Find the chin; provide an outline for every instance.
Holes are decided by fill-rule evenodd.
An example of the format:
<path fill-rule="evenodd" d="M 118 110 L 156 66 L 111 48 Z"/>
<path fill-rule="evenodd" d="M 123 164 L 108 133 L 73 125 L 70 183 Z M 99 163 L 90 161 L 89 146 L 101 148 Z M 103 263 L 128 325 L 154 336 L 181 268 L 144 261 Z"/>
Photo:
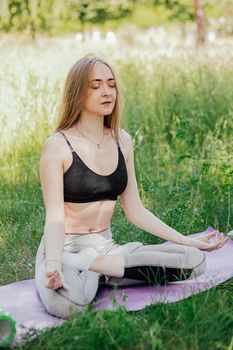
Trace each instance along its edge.
<path fill-rule="evenodd" d="M 111 115 L 112 111 L 112 109 L 106 109 L 103 111 L 104 110 L 94 112 L 96 113 L 100 116 L 104 116 Z"/>
<path fill-rule="evenodd" d="M 106 107 L 102 109 L 102 110 L 106 111 L 103 113 L 107 114 L 105 113 L 110 114 L 111 114 L 114 108 L 114 107 L 111 106 L 111 107 L 106 108 Z"/>

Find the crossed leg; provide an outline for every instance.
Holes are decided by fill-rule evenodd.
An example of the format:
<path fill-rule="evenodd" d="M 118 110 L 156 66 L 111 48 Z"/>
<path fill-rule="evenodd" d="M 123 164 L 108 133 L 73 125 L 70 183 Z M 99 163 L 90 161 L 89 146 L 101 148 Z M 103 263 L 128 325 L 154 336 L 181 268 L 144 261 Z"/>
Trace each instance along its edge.
<path fill-rule="evenodd" d="M 116 284 L 120 286 L 123 286 L 135 284 L 145 283 L 153 285 L 161 285 L 193 278 L 198 276 L 204 272 L 206 268 L 206 261 L 204 252 L 196 248 L 177 244 L 159 244 L 157 245 L 143 245 L 136 247 L 133 251 L 125 252 L 124 256 L 125 260 L 124 269 L 124 274 L 122 278 L 112 277 L 108 278 L 103 284 L 111 285 Z M 115 255 L 117 253 L 117 249 L 114 252 Z"/>
<path fill-rule="evenodd" d="M 197 248 L 174 244 L 144 245 L 139 242 L 131 242 L 117 248 L 113 251 L 106 255 L 96 255 L 93 253 L 87 266 L 86 270 L 82 270 L 81 265 L 83 261 L 80 257 L 80 253 L 73 253 L 65 252 L 63 256 L 63 271 L 66 281 L 70 287 L 68 291 L 62 288 L 55 290 L 45 287 L 45 275 L 46 273 L 44 263 L 45 256 L 42 243 L 38 250 L 36 262 L 36 285 L 43 303 L 49 313 L 58 317 L 67 318 L 72 315 L 75 311 L 83 309 L 85 305 L 89 303 L 94 299 L 99 286 L 100 276 L 107 275 L 107 284 L 127 285 L 142 283 L 146 283 L 156 285 L 160 285 L 175 281 L 194 277 L 204 272 L 206 265 L 204 253 Z"/>

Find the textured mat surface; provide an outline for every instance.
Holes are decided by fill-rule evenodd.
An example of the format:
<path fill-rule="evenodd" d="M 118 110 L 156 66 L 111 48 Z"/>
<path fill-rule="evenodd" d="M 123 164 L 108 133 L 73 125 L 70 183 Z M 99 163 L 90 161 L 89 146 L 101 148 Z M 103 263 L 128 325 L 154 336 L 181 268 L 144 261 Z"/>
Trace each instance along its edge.
<path fill-rule="evenodd" d="M 140 310 L 153 303 L 168 303 L 177 301 L 206 290 L 223 282 L 233 277 L 233 241 L 229 240 L 221 249 L 210 252 L 205 252 L 207 261 L 207 268 L 206 272 L 197 278 L 190 280 L 159 287 L 142 285 L 127 287 L 122 287 L 117 290 L 113 290 L 109 288 L 105 288 L 99 291 L 94 304 L 95 310 L 102 310 L 100 309 L 112 310 L 116 309 L 119 305 L 124 305 L 128 311 L 133 311 Z M 14 346 L 21 342 L 22 336 L 29 328 L 41 329 L 58 325 L 64 322 L 64 320 L 49 315 L 45 310 L 36 289 L 34 278 L 13 283 L 0 287 L 0 309 L 9 312 L 16 322 L 17 327 L 17 332 L 14 341 Z M 204 232 L 190 236 L 201 235 L 213 231 L 211 227 Z M 162 244 L 174 244 L 169 241 Z"/>

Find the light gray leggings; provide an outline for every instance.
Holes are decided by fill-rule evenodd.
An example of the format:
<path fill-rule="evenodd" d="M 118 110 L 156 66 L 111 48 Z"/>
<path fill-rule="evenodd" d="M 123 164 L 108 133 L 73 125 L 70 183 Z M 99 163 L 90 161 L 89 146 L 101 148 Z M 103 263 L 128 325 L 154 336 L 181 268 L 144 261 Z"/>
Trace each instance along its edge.
<path fill-rule="evenodd" d="M 162 284 L 171 283 L 178 280 L 191 279 L 199 275 L 204 272 L 206 267 L 205 254 L 200 250 L 196 248 L 177 244 L 168 244 L 144 245 L 140 242 L 132 242 L 122 245 L 117 244 L 112 238 L 112 233 L 110 228 L 97 233 L 83 234 L 71 234 L 65 235 L 62 268 L 66 281 L 71 288 L 67 291 L 62 288 L 55 290 L 45 287 L 45 259 L 44 236 L 42 236 L 36 255 L 35 282 L 41 299 L 48 313 L 61 318 L 67 318 L 72 315 L 75 311 L 84 309 L 86 304 L 90 303 L 94 299 L 103 275 L 88 269 L 97 255 L 123 255 L 125 260 L 125 273 L 122 278 L 116 277 L 107 277 L 105 284 L 110 285 L 116 284 L 119 286 L 125 286 L 134 284 L 147 283 Z"/>

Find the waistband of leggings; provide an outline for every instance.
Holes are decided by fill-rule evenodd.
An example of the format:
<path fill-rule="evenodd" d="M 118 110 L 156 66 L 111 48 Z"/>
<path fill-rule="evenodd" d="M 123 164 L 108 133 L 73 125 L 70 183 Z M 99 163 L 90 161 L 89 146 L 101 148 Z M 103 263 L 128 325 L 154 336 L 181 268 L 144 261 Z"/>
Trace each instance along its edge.
<path fill-rule="evenodd" d="M 108 228 L 100 231 L 89 232 L 81 233 L 83 232 L 71 233 L 73 234 L 69 233 L 64 234 L 67 236 L 72 236 L 85 235 L 100 234 L 104 234 L 108 231 L 111 231 L 111 227 Z"/>

